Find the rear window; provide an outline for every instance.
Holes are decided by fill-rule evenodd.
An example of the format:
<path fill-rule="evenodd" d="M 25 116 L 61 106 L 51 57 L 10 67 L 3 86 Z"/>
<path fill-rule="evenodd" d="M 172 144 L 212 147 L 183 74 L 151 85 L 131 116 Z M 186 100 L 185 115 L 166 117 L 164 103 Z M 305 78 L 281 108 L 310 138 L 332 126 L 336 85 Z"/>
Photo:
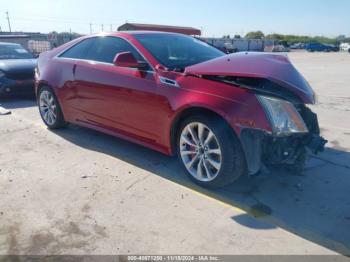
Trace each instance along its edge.
<path fill-rule="evenodd" d="M 138 61 L 144 61 L 143 57 L 138 53 L 134 47 L 125 40 L 117 37 L 111 37 L 108 36 L 104 37 L 96 37 L 92 47 L 90 47 L 86 55 L 85 59 L 95 61 L 107 63 L 113 63 L 114 58 L 118 53 L 127 52 L 131 52 L 135 56 Z"/>
<path fill-rule="evenodd" d="M 72 47 L 59 56 L 61 57 L 77 59 L 84 59 L 84 57 L 88 49 L 94 40 L 93 38 L 89 38 L 89 39 L 84 40 L 76 44 Z"/>

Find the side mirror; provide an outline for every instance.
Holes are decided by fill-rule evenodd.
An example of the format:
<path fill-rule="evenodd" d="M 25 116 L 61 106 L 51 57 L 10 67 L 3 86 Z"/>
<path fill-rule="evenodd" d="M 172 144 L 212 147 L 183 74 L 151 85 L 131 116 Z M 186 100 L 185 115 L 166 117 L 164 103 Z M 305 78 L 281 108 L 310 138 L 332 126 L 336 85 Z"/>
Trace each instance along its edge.
<path fill-rule="evenodd" d="M 137 60 L 134 55 L 130 52 L 125 52 L 121 53 L 118 53 L 115 57 L 113 62 L 116 66 L 133 68 L 144 69 L 148 66 L 148 65 L 142 62 L 137 61 Z"/>

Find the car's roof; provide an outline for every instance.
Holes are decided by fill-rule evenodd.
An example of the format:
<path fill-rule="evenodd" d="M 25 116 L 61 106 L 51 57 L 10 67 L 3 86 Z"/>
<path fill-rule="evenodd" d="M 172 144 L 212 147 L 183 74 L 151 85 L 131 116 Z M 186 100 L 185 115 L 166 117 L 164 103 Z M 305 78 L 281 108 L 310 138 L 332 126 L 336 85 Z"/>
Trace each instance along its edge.
<path fill-rule="evenodd" d="M 161 34 L 164 35 L 179 35 L 186 36 L 186 35 L 178 33 L 171 32 L 157 31 L 146 31 L 134 30 L 132 31 L 124 31 L 110 32 L 106 32 L 95 34 L 94 36 L 102 35 L 115 36 L 125 35 L 125 34 L 133 36 L 134 35 L 142 34 L 157 35 Z"/>
<path fill-rule="evenodd" d="M 124 33 L 131 34 L 129 35 L 142 34 L 165 34 L 176 35 L 180 35 L 178 34 L 182 35 L 183 34 L 172 32 L 158 31 L 154 31 L 138 30 L 134 30 L 132 31 L 120 31 L 118 32 Z"/>
<path fill-rule="evenodd" d="M 7 42 L 0 42 L 0 45 L 11 45 L 18 46 L 21 44 Z"/>

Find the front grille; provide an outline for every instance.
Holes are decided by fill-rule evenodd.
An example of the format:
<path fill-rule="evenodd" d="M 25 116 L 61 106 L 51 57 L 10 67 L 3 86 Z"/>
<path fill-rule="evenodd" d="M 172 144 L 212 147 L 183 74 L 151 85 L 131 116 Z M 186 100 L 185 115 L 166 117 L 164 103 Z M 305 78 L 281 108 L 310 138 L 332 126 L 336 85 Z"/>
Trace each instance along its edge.
<path fill-rule="evenodd" d="M 6 77 L 9 79 L 14 80 L 34 80 L 34 71 L 30 72 L 19 72 L 11 73 L 13 72 L 6 73 Z"/>

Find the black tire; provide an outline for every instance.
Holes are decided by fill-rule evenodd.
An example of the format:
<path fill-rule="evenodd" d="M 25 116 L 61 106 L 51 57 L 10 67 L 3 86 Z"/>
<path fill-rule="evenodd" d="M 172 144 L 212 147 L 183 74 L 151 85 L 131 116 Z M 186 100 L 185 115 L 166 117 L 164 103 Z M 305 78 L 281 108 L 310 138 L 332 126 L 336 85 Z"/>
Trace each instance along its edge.
<path fill-rule="evenodd" d="M 68 124 L 65 120 L 62 112 L 61 107 L 57 98 L 52 88 L 45 86 L 44 86 L 39 89 L 37 97 L 37 101 L 40 115 L 42 119 L 46 126 L 50 129 L 58 129 L 66 127 Z M 44 92 L 48 92 L 52 95 L 54 102 L 56 106 L 56 111 L 55 109 L 56 114 L 56 118 L 54 122 L 52 123 L 47 122 L 43 116 L 40 106 L 40 100 L 41 94 Z"/>
<path fill-rule="evenodd" d="M 191 180 L 202 187 L 211 188 L 219 188 L 231 184 L 241 176 L 247 174 L 246 159 L 240 142 L 231 127 L 222 119 L 215 116 L 195 115 L 185 119 L 180 125 L 180 127 L 177 133 L 177 152 L 178 158 L 186 173 Z M 188 171 L 182 159 L 180 149 L 181 133 L 188 124 L 196 122 L 203 124 L 211 130 L 214 134 L 221 149 L 221 166 L 217 175 L 213 180 L 204 182 L 197 179 Z"/>

